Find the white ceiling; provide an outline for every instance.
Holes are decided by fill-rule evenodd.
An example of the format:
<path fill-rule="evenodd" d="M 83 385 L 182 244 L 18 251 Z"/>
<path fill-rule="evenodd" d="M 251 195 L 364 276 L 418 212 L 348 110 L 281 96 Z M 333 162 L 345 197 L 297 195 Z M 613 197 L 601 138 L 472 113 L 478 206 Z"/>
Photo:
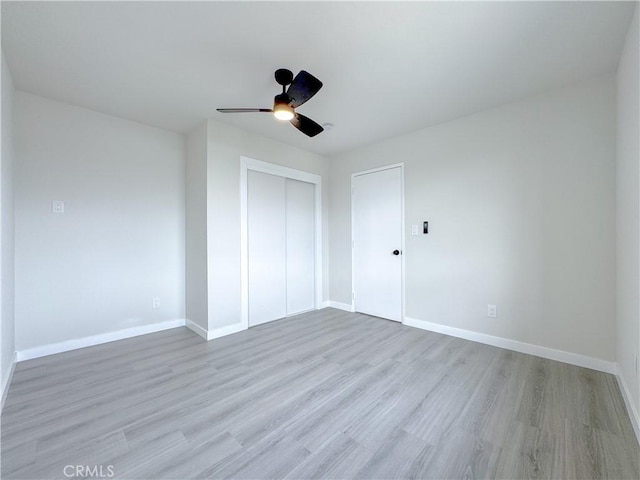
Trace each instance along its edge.
<path fill-rule="evenodd" d="M 187 133 L 208 117 L 318 153 L 330 154 L 459 117 L 520 98 L 615 70 L 635 2 L 294 2 L 2 2 L 2 46 L 18 89 L 171 130 Z M 267 114 L 219 114 L 216 107 L 272 107 L 273 96 L 280 91 L 272 76 L 278 67 L 307 70 L 325 82 L 322 90 L 298 111 L 322 124 L 329 121 L 335 128 L 309 139 L 291 126 L 281 124 Z"/>

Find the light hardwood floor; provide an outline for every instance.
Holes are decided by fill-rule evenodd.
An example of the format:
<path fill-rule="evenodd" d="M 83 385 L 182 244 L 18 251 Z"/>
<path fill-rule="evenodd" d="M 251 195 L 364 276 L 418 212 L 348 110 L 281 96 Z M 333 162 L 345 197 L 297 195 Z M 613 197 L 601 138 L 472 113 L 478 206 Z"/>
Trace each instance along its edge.
<path fill-rule="evenodd" d="M 225 478 L 249 479 L 526 478 L 640 478 L 640 452 L 614 376 L 421 330 L 373 317 L 327 309 L 267 324 L 207 343 L 184 327 L 17 364 L 2 416 L 2 478 L 65 478 L 65 465 L 102 466 L 104 475 L 114 472 L 113 478 L 148 479 Z"/>

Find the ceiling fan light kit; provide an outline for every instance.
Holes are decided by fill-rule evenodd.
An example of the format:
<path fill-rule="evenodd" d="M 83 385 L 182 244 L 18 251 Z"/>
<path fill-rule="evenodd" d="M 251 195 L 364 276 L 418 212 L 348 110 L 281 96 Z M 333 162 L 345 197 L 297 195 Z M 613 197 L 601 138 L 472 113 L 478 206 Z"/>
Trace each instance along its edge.
<path fill-rule="evenodd" d="M 289 121 L 294 118 L 294 110 L 289 104 L 289 97 L 284 93 L 276 96 L 274 100 L 274 105 L 273 112 L 276 119 L 285 121 Z"/>
<path fill-rule="evenodd" d="M 216 111 L 223 113 L 272 113 L 276 119 L 289 122 L 300 131 L 310 137 L 314 137 L 325 129 L 314 121 L 307 117 L 296 112 L 295 109 L 307 101 L 317 93 L 323 85 L 322 82 L 306 71 L 302 70 L 294 77 L 292 72 L 287 69 L 278 69 L 275 73 L 276 82 L 282 86 L 282 93 L 275 96 L 273 109 L 255 108 L 220 108 Z"/>

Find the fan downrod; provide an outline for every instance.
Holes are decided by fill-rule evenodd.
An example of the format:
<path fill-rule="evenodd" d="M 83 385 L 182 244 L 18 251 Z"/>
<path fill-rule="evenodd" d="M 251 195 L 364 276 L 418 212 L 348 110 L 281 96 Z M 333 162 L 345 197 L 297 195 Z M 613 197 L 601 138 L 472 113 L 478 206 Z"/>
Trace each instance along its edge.
<path fill-rule="evenodd" d="M 275 78 L 276 82 L 284 87 L 292 83 L 293 79 L 293 74 L 290 70 L 286 69 L 279 69 L 275 71 Z"/>

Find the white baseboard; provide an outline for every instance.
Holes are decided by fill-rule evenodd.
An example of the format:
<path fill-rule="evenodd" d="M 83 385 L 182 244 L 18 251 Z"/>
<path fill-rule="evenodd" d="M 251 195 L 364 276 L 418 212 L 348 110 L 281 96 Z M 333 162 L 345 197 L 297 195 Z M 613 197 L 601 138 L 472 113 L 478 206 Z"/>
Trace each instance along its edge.
<path fill-rule="evenodd" d="M 206 340 L 208 339 L 208 331 L 199 325 L 192 321 L 187 319 L 185 325 L 186 327 L 194 332 Z"/>
<path fill-rule="evenodd" d="M 328 302 L 324 302 L 325 306 L 342 310 L 349 312 L 353 312 L 355 311 L 353 305 L 334 301 L 326 301 Z"/>
<path fill-rule="evenodd" d="M 422 320 L 405 317 L 403 324 L 414 327 L 498 347 L 553 360 L 608 373 L 615 374 L 617 370 L 616 363 L 583 355 L 568 352 L 531 344 L 509 339 L 438 324 Z"/>
<path fill-rule="evenodd" d="M 623 375 L 619 364 L 616 364 L 617 368 L 616 376 L 627 410 L 638 442 L 640 445 L 640 416 L 638 411 L 633 403 L 631 394 Z"/>
<path fill-rule="evenodd" d="M 207 339 L 210 340 L 222 337 L 228 335 L 240 332 L 248 328 L 240 323 L 237 324 L 234 324 L 227 326 L 214 329 L 209 331 Z"/>
<path fill-rule="evenodd" d="M 186 326 L 193 331 L 206 340 L 210 340 L 232 334 L 247 329 L 240 323 L 231 325 L 210 330 L 205 329 L 193 322 L 189 320 L 186 321 Z"/>
<path fill-rule="evenodd" d="M 0 411 L 2 411 L 4 407 L 5 402 L 11 382 L 17 361 L 17 352 L 14 352 L 11 362 L 10 366 L 2 384 L 2 391 L 0 407 Z"/>
<path fill-rule="evenodd" d="M 146 325 L 138 326 L 120 330 L 66 341 L 58 343 L 45 345 L 23 350 L 17 352 L 17 361 L 23 361 L 82 348 L 147 334 L 174 328 L 185 326 L 185 319 L 178 319 Z"/>

